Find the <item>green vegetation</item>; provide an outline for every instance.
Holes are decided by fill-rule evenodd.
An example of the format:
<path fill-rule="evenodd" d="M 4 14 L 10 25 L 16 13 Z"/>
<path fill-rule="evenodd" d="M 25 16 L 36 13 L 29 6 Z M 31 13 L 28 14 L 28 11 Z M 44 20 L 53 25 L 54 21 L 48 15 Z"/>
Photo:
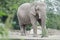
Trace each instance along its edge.
<path fill-rule="evenodd" d="M 14 28 L 17 29 L 17 26 L 15 25 L 18 25 L 18 22 L 16 14 L 17 13 L 17 9 L 21 4 L 25 2 L 29 2 L 29 0 L 0 0 L 0 35 L 1 35 L 3 40 L 4 40 L 3 36 L 5 35 L 7 38 L 9 28 L 10 30 Z M 4 26 L 3 27 L 3 25 L 4 25 Z M 18 27 L 19 29 L 19 26 Z"/>
<path fill-rule="evenodd" d="M 51 13 L 48 13 L 47 16 L 48 17 L 47 20 L 47 28 L 49 28 L 60 29 L 60 15 L 55 14 Z"/>
<path fill-rule="evenodd" d="M 47 8 L 47 23 L 46 24 L 47 28 L 51 28 L 60 30 L 60 7 L 59 9 L 60 5 L 60 3 L 59 5 L 60 1 L 58 0 L 52 0 L 54 1 L 50 0 L 52 1 L 46 0 Z"/>

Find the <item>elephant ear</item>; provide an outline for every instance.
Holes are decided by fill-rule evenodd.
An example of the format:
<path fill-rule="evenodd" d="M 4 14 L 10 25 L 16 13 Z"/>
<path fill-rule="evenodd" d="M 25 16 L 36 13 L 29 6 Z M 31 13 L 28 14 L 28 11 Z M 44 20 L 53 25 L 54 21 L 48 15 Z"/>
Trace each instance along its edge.
<path fill-rule="evenodd" d="M 32 4 L 30 11 L 30 12 L 32 15 L 36 15 L 35 8 L 34 4 L 33 6 Z"/>

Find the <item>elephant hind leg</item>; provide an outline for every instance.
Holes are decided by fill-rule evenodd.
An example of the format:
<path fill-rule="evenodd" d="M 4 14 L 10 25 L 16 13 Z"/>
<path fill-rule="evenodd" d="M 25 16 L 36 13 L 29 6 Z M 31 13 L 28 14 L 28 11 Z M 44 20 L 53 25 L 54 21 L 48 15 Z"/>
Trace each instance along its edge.
<path fill-rule="evenodd" d="M 26 35 L 26 29 L 25 25 L 21 25 L 21 29 L 20 27 L 21 31 L 21 35 L 24 36 Z"/>

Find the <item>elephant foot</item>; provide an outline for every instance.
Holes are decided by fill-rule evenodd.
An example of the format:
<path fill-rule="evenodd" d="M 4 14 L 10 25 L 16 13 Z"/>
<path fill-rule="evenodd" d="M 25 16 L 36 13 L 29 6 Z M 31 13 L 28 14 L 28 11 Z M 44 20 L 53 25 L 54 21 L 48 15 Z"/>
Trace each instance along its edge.
<path fill-rule="evenodd" d="M 44 37 L 48 37 L 47 32 L 46 34 L 42 34 L 41 38 Z"/>
<path fill-rule="evenodd" d="M 45 37 L 49 37 L 47 35 L 45 36 L 41 36 L 41 38 Z"/>
<path fill-rule="evenodd" d="M 26 36 L 26 34 L 22 33 L 21 36 Z"/>
<path fill-rule="evenodd" d="M 33 35 L 33 37 L 37 37 L 37 35 Z"/>
<path fill-rule="evenodd" d="M 42 36 L 40 37 L 48 37 L 48 33 L 45 27 L 43 30 L 42 28 Z"/>

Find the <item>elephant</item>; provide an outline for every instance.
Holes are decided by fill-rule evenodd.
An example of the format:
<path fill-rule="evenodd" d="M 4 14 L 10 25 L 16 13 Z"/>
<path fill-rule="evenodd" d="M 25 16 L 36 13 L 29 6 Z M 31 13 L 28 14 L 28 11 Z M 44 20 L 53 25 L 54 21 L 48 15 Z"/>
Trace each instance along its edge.
<path fill-rule="evenodd" d="M 37 22 L 41 25 L 42 29 L 43 30 L 41 31 L 46 33 L 45 29 L 46 31 L 46 3 L 44 2 L 36 2 L 38 1 L 30 3 L 25 3 L 19 6 L 17 12 L 17 16 L 19 23 L 19 24 L 21 31 L 21 35 L 26 35 L 26 25 L 32 24 L 32 26 L 34 34 L 32 35 L 37 36 Z M 42 33 L 43 36 L 46 36 L 46 34 Z"/>

